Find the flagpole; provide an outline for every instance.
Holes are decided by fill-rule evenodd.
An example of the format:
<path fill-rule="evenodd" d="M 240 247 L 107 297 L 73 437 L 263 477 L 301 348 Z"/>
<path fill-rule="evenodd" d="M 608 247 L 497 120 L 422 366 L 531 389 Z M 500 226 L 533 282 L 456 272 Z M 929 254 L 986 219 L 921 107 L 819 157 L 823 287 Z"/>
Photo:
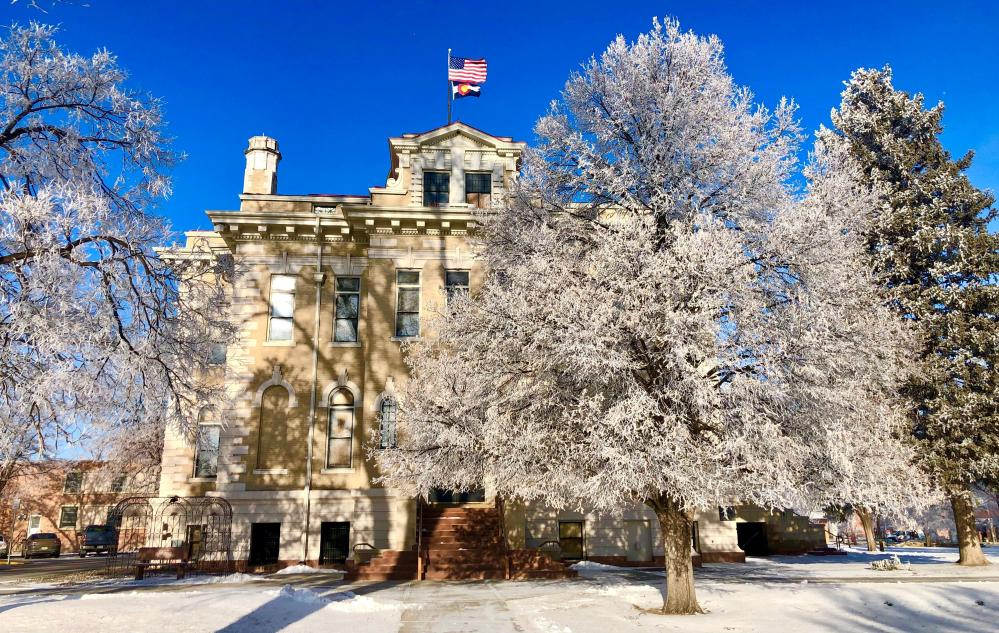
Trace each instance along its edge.
<path fill-rule="evenodd" d="M 451 82 L 448 78 L 448 113 L 447 122 L 448 126 L 451 122 L 452 116 L 452 108 L 453 92 Z M 450 68 L 451 50 L 449 47 L 448 52 L 448 66 L 447 64 L 448 73 L 449 75 Z"/>

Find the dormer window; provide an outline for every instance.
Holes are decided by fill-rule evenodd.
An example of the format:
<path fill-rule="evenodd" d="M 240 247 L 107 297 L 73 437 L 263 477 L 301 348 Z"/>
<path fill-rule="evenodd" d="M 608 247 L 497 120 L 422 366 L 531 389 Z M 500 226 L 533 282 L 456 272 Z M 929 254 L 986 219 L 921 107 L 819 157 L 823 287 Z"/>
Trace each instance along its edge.
<path fill-rule="evenodd" d="M 489 208 L 491 200 L 491 173 L 465 173 L 465 202 L 473 207 L 483 209 Z"/>
<path fill-rule="evenodd" d="M 440 172 L 428 171 L 423 173 L 423 202 L 425 207 L 437 207 L 448 204 L 449 200 L 449 188 L 450 174 L 446 172 Z"/>

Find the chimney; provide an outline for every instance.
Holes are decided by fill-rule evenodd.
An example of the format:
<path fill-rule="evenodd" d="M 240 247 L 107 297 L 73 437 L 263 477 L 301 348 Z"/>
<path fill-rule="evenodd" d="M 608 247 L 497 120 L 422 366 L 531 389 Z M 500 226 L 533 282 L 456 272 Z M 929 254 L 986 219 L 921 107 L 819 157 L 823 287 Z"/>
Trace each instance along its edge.
<path fill-rule="evenodd" d="M 250 137 L 248 147 L 245 151 L 246 159 L 243 192 L 255 194 L 277 194 L 277 165 L 281 158 L 277 140 L 267 136 L 261 135 Z"/>

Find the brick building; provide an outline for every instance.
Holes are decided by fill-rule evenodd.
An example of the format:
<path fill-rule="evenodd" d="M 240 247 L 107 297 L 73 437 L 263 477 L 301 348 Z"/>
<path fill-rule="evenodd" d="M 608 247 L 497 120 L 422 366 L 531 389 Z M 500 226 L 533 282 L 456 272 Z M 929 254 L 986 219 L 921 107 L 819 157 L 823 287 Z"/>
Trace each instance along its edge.
<path fill-rule="evenodd" d="M 15 552 L 20 551 L 20 544 L 26 536 L 39 532 L 53 532 L 60 538 L 63 552 L 76 552 L 84 529 L 91 524 L 105 524 L 110 510 L 121 500 L 133 496 L 150 496 L 155 494 L 155 476 L 139 474 L 119 474 L 97 461 L 50 460 L 26 465 L 10 484 L 0 507 L 0 531 L 13 542 Z"/>

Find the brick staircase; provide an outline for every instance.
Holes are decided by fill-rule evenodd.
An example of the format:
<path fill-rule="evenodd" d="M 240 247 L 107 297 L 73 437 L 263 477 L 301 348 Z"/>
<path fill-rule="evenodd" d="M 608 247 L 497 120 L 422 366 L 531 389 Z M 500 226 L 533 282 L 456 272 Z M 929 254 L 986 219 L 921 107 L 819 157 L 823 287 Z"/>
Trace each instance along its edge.
<path fill-rule="evenodd" d="M 513 550 L 506 553 L 499 531 L 499 513 L 496 507 L 423 507 L 421 541 L 426 568 L 423 576 L 429 580 L 475 580 L 511 578 L 522 579 L 562 578 L 573 577 L 577 574 L 546 554 L 532 550 Z M 411 551 L 384 551 L 367 563 L 356 566 L 349 570 L 347 578 L 354 580 L 416 579 L 418 574 L 418 555 L 415 549 Z"/>
<path fill-rule="evenodd" d="M 413 580 L 417 578 L 417 567 L 418 559 L 416 549 L 408 551 L 385 550 L 381 552 L 367 562 L 358 565 L 350 564 L 345 575 L 345 580 Z"/>
<path fill-rule="evenodd" d="M 423 511 L 422 540 L 427 559 L 426 579 L 435 580 L 500 579 L 506 578 L 508 562 L 499 536 L 499 518 L 496 508 L 442 507 L 427 507 Z"/>

